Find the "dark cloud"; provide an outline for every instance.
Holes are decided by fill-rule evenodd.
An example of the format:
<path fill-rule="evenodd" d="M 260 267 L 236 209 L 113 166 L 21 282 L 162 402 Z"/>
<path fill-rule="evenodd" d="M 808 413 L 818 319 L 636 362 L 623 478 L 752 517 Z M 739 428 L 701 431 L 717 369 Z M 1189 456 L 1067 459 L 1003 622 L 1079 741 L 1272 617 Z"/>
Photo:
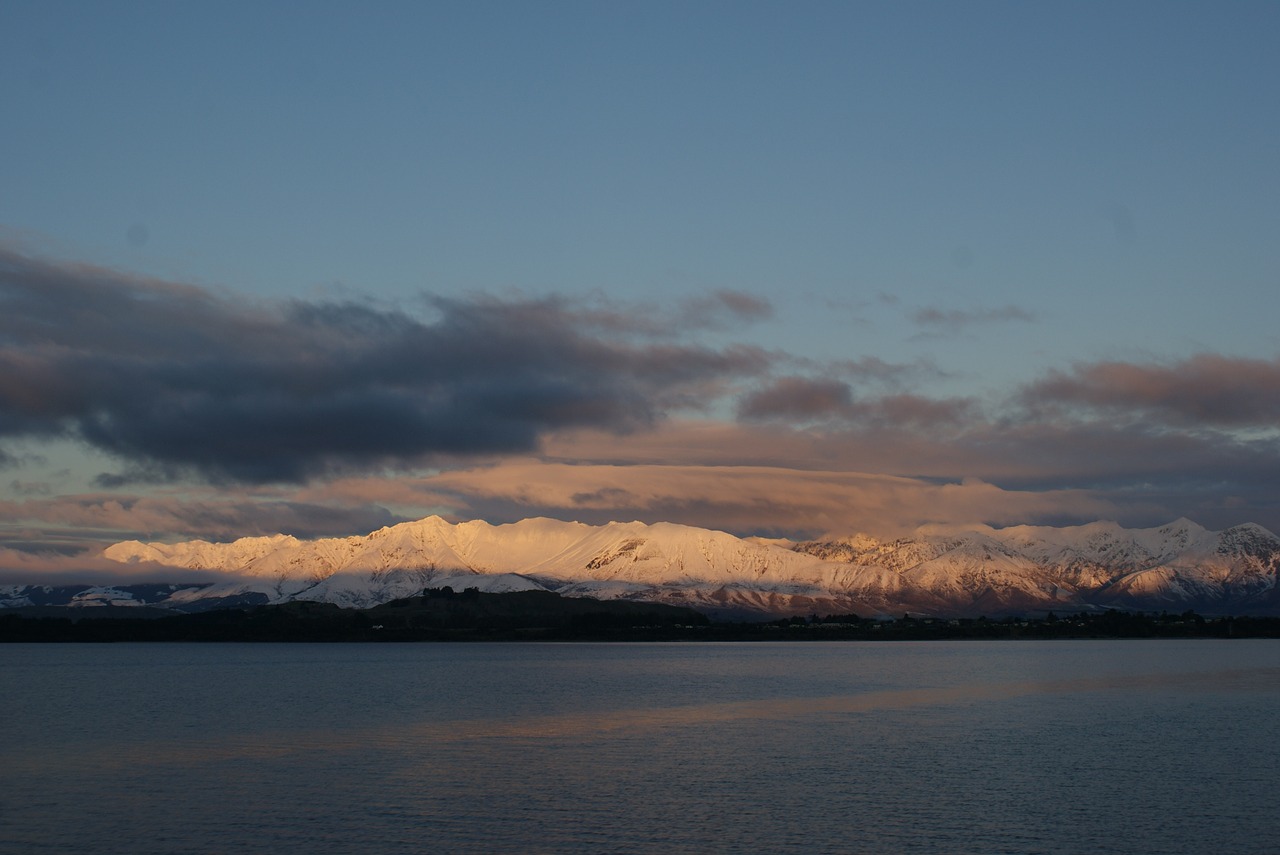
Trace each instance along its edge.
<path fill-rule="evenodd" d="M 800 377 L 783 377 L 775 380 L 765 387 L 745 396 L 738 403 L 738 417 L 749 420 L 782 419 L 821 420 L 845 416 L 853 405 L 851 388 L 841 381 Z"/>
<path fill-rule="evenodd" d="M 435 455 L 530 451 L 548 430 L 593 426 L 621 433 L 654 423 L 670 408 L 687 406 L 736 377 L 766 372 L 772 358 L 756 347 L 708 348 L 661 342 L 596 310 L 577 311 L 561 299 L 429 299 L 430 317 L 351 303 L 264 303 L 183 285 L 133 278 L 99 268 L 46 262 L 0 249 L 0 437 L 77 438 L 128 463 L 126 478 L 195 472 L 212 480 L 254 482 L 297 481 L 350 469 L 416 463 Z M 749 296 L 724 291 L 708 299 L 706 324 L 724 315 L 759 318 L 768 305 Z"/>
<path fill-rule="evenodd" d="M 929 431 L 970 425 L 977 413 L 977 405 L 972 399 L 964 398 L 935 399 L 913 394 L 897 394 L 878 399 L 865 408 L 863 418 L 890 429 L 909 427 Z"/>
<path fill-rule="evenodd" d="M 1054 372 L 1026 388 L 1021 400 L 1037 409 L 1077 410 L 1083 408 L 1131 418 L 1154 419 L 1184 426 L 1250 427 L 1280 427 L 1280 360 L 1267 361 L 1202 354 L 1168 365 L 1108 361 L 1075 366 L 1070 372 Z"/>
<path fill-rule="evenodd" d="M 767 385 L 742 397 L 738 406 L 738 417 L 746 421 L 824 422 L 894 430 L 907 429 L 929 431 L 952 427 L 964 427 L 971 423 L 977 410 L 973 400 L 960 398 L 936 399 L 904 393 L 855 399 L 849 385 L 840 381 L 821 378 L 781 377 L 773 380 Z"/>

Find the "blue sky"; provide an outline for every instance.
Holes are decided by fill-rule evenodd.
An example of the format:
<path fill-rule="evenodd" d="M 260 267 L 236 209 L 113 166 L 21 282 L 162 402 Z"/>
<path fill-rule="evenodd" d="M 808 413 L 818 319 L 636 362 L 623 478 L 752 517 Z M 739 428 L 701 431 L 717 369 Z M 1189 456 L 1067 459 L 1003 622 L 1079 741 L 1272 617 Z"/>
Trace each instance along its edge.
<path fill-rule="evenodd" d="M 8 387 L 0 386 L 0 500 L 24 549 L 56 530 L 223 536 L 280 521 L 304 533 L 329 532 L 436 510 L 456 516 L 667 517 L 740 530 L 887 527 L 931 521 L 1066 522 L 1104 515 L 1143 525 L 1184 514 L 1212 525 L 1280 521 L 1266 478 L 1280 470 L 1276 441 L 1277 269 L 1280 6 L 1270 3 L 371 3 L 10 3 L 0 8 L 0 243 L 9 255 Z M 534 304 L 548 334 L 625 348 L 630 362 L 592 373 L 522 358 L 516 338 L 484 358 L 497 374 L 534 363 L 546 367 L 524 390 L 562 380 L 582 394 L 638 379 L 628 416 L 533 418 L 513 442 L 466 449 L 427 442 L 372 456 L 359 426 L 294 471 L 157 451 L 200 435 L 176 422 L 165 438 L 93 434 L 94 417 L 128 421 L 115 397 L 54 411 L 29 399 L 71 364 L 51 357 L 51 340 L 103 365 L 123 352 L 83 345 L 85 323 L 29 301 L 45 281 L 87 285 L 120 293 L 180 285 L 215 299 L 207 329 L 235 329 L 270 376 L 265 337 L 297 333 L 301 307 L 344 306 L 384 320 L 409 318 L 442 341 L 487 306 L 485 325 L 525 322 Z M 903 478 L 923 490 L 996 491 L 993 504 L 905 499 L 884 509 L 845 483 L 860 478 Z M 757 513 L 716 513 L 718 479 L 756 468 L 770 473 Z M 849 510 L 813 523 L 815 503 L 781 507 L 766 497 L 799 492 L 818 471 L 845 485 L 829 497 Z M 693 380 L 649 373 L 662 347 L 718 354 L 727 361 Z M 105 510 L 111 502 L 175 512 L 149 521 Z M 430 433 L 422 397 L 458 392 L 399 386 Z M 184 364 L 194 352 L 153 347 L 151 367 Z M 173 306 L 163 317 L 201 329 L 199 309 Z M 432 352 L 470 377 L 474 353 Z M 309 430 L 300 413 L 256 431 Z M 236 312 L 259 313 L 275 331 L 249 330 Z M 33 333 L 36 317 L 60 328 L 51 338 Z M 740 347 L 768 355 L 748 366 Z"/>

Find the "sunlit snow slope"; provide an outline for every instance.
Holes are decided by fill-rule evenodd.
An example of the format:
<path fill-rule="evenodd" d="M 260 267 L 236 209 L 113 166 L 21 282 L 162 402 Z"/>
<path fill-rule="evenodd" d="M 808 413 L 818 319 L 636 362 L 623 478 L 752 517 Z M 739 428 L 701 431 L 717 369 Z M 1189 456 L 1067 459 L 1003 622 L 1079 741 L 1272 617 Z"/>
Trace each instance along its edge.
<path fill-rule="evenodd" d="M 278 602 L 301 598 L 362 607 L 445 585 L 495 591 L 543 588 L 566 595 L 649 600 L 688 605 L 715 613 L 747 615 L 820 613 L 972 615 L 1109 607 L 1262 614 L 1280 611 L 1276 578 L 1280 538 L 1253 524 L 1214 533 L 1184 519 L 1156 529 L 1127 530 L 1106 521 L 1077 527 L 923 528 L 907 539 L 879 540 L 867 536 L 791 544 L 738 538 L 726 533 L 673 524 L 613 523 L 600 527 L 540 518 L 496 526 L 477 521 L 455 524 L 431 516 L 357 537 L 303 541 L 287 536 L 245 538 L 225 545 L 196 541 L 174 544 L 122 542 L 105 550 L 114 561 L 226 572 L 226 582 L 174 591 L 164 605 L 194 609 L 204 600 Z"/>

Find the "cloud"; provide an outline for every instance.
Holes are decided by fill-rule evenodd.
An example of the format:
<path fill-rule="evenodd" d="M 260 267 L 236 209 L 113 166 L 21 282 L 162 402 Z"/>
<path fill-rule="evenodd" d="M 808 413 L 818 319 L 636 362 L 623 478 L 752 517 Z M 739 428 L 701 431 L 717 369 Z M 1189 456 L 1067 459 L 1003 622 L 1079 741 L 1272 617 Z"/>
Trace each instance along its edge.
<path fill-rule="evenodd" d="M 434 456 L 529 452 L 550 431 L 587 426 L 623 433 L 654 424 L 673 409 L 700 405 L 736 378 L 765 374 L 773 358 L 757 347 L 712 348 L 656 340 L 639 327 L 627 329 L 614 312 L 575 308 L 562 299 L 428 298 L 429 318 L 352 303 L 262 302 L 184 285 L 141 279 L 94 267 L 46 262 L 0 249 L 0 437 L 75 438 L 127 462 L 126 476 L 102 483 L 192 474 L 225 482 L 296 482 L 356 469 L 417 464 Z M 720 292 L 704 306 L 706 324 L 724 316 L 761 317 L 768 304 L 734 292 Z"/>
<path fill-rule="evenodd" d="M 226 582 L 237 577 L 234 573 L 218 570 L 178 568 L 147 562 L 132 564 L 125 564 L 105 559 L 98 550 L 68 554 L 47 551 L 31 552 L 9 548 L 0 542 L 0 584 L 79 585 L 116 585 L 120 584 Z"/>
<path fill-rule="evenodd" d="M 0 528 L 0 545 L 25 551 L 56 550 L 74 552 L 132 538 L 167 539 L 174 537 L 231 540 L 239 537 L 286 533 L 301 537 L 336 536 L 372 530 L 404 520 L 378 503 L 348 499 L 339 505 L 310 502 L 289 496 L 207 495 L 146 496 L 94 493 L 15 501 L 0 501 L 0 517 L 11 522 Z"/>
<path fill-rule="evenodd" d="M 685 328 L 722 328 L 734 325 L 762 321 L 774 316 L 773 306 L 765 299 L 743 292 L 728 290 L 719 290 L 708 296 L 688 299 L 681 303 L 679 316 Z"/>
<path fill-rule="evenodd" d="M 1084 491 L 1010 491 L 972 479 L 947 483 L 869 473 L 820 471 L 761 466 L 566 464 L 530 459 L 511 459 L 492 466 L 446 472 L 424 479 L 421 485 L 436 495 L 449 495 L 459 514 L 496 521 L 546 515 L 600 524 L 613 520 L 676 521 L 738 533 L 801 536 L 867 531 L 882 535 L 903 533 L 925 523 L 967 523 L 977 521 L 999 524 L 1061 518 L 1090 519 L 1115 513 L 1114 504 Z"/>
<path fill-rule="evenodd" d="M 1182 426 L 1280 428 L 1280 360 L 1239 359 L 1213 354 L 1201 354 L 1170 364 L 1138 364 L 1112 361 L 1075 365 L 1069 372 L 1056 371 L 1028 386 L 1022 393 L 1023 402 L 1035 408 L 1062 411 L 1093 410 L 1125 418 L 1155 420 Z"/>
<path fill-rule="evenodd" d="M 604 430 L 582 429 L 550 435 L 539 457 L 496 456 L 426 475 L 350 476 L 296 487 L 208 488 L 145 497 L 104 493 L 0 502 L 0 518 L 21 522 L 0 530 L 0 546 L 26 552 L 50 550 L 82 556 L 86 548 L 124 539 L 226 539 L 280 531 L 305 537 L 359 534 L 405 519 L 440 513 L 456 520 L 480 518 L 497 523 L 533 515 L 602 523 L 614 520 L 674 521 L 748 534 L 800 537 L 862 531 L 889 537 L 926 523 L 1069 524 L 1107 517 L 1128 525 L 1155 525 L 1185 515 L 1214 528 L 1251 520 L 1280 531 L 1280 506 L 1273 489 L 1280 480 L 1280 446 L 1177 433 L 1154 435 L 1129 427 L 972 422 L 945 442 L 925 431 L 856 428 L 817 430 L 772 423 L 674 422 L 620 437 Z"/>
<path fill-rule="evenodd" d="M 922 308 L 912 312 L 911 319 L 918 325 L 933 334 L 959 334 L 971 326 L 995 323 L 1018 322 L 1035 322 L 1035 315 L 1022 307 L 1010 305 L 999 308 L 968 310 L 947 310 L 936 308 Z"/>
<path fill-rule="evenodd" d="M 894 426 L 869 422 L 798 427 L 781 420 L 732 423 L 673 421 L 621 439 L 586 430 L 554 435 L 543 445 L 544 460 L 581 465 L 590 464 L 728 467 L 746 466 L 915 477 L 931 483 L 960 483 L 971 477 L 1009 491 L 1090 496 L 1109 505 L 1111 518 L 1129 525 L 1159 524 L 1184 515 L 1210 526 L 1228 526 L 1251 520 L 1280 532 L 1280 501 L 1273 486 L 1280 481 L 1280 439 L 1245 439 L 1215 431 L 1174 431 L 1126 423 L 1029 421 L 987 417 L 980 408 L 961 406 L 957 421 L 927 422 Z M 1062 506 L 1059 522 L 1081 521 L 1073 504 Z"/>
<path fill-rule="evenodd" d="M 46 482 L 32 481 L 27 481 L 15 479 L 8 483 L 9 492 L 14 495 L 25 496 L 46 495 L 52 492 L 50 485 Z"/>
<path fill-rule="evenodd" d="M 846 383 L 836 380 L 795 377 L 782 377 L 771 382 L 768 386 L 746 395 L 739 400 L 738 409 L 739 417 L 747 420 L 782 419 L 814 420 L 838 417 L 848 412 L 853 402 L 851 389 Z"/>
<path fill-rule="evenodd" d="M 775 313 L 772 304 L 764 298 L 744 292 L 722 289 L 710 293 L 688 297 L 673 304 L 620 301 L 599 293 L 574 301 L 572 311 L 576 322 L 606 335 L 641 336 L 656 340 L 673 340 L 686 333 L 708 330 L 732 330 L 771 319 Z M 544 302 L 564 310 L 570 305 L 561 298 L 554 298 Z"/>
<path fill-rule="evenodd" d="M 1166 363 L 1092 362 L 1045 374 L 1002 398 L 930 397 L 913 387 L 948 377 L 931 362 L 889 363 L 875 357 L 824 363 L 747 345 L 692 345 L 697 330 L 723 330 L 771 316 L 768 302 L 727 290 L 663 308 L 557 297 L 426 297 L 418 313 L 353 302 L 257 301 L 227 292 L 132 277 L 95 267 L 45 262 L 0 249 L 0 459 L 21 467 L 26 441 L 70 439 L 116 456 L 120 469 L 100 475 L 94 493 L 52 497 L 47 473 L 9 478 L 11 502 L 0 502 L 0 547 L 76 551 L 86 544 L 137 536 L 228 538 L 281 531 L 303 536 L 361 533 L 412 516 L 438 512 L 498 520 L 537 513 L 599 522 L 627 516 L 704 524 L 750 534 L 913 527 L 923 522 L 1077 522 L 1105 513 L 1127 524 L 1154 524 L 1186 514 L 1209 526 L 1255 521 L 1280 530 L 1280 362 L 1206 354 Z M 925 312 L 916 320 L 946 330 L 980 322 L 1031 320 L 1029 313 L 1009 307 L 976 312 Z"/>
<path fill-rule="evenodd" d="M 841 381 L 791 376 L 774 379 L 765 386 L 741 397 L 738 404 L 737 417 L 746 421 L 780 421 L 788 423 L 835 423 L 903 430 L 932 430 L 965 424 L 977 404 L 969 399 L 935 399 L 905 393 L 855 400 L 850 387 Z"/>
<path fill-rule="evenodd" d="M 782 420 L 805 423 L 838 419 L 853 421 L 894 419 L 900 415 L 912 422 L 917 421 L 925 409 L 931 409 L 937 416 L 944 409 L 955 409 L 956 401 L 939 401 L 931 404 L 925 399 L 903 391 L 912 381 L 941 379 L 947 375 L 927 360 L 910 363 L 890 363 L 875 357 L 827 362 L 779 357 L 775 358 L 775 367 L 787 366 L 811 373 L 761 377 L 756 386 L 740 393 L 736 401 L 736 412 L 739 419 L 750 421 Z M 872 390 L 873 394 L 855 396 L 855 388 L 863 391 Z"/>
<path fill-rule="evenodd" d="M 855 360 L 843 360 L 832 363 L 828 368 L 829 373 L 846 378 L 855 383 L 876 385 L 884 388 L 901 389 L 912 381 L 945 379 L 950 375 L 930 360 L 920 360 L 910 363 L 891 363 L 873 356 L 865 356 Z"/>
<path fill-rule="evenodd" d="M 898 394 L 884 397 L 874 401 L 863 410 L 862 418 L 887 429 L 911 429 L 929 431 L 946 430 L 970 424 L 977 410 L 977 403 L 973 399 L 965 398 L 936 399 L 912 394 Z"/>
<path fill-rule="evenodd" d="M 125 565 L 110 566 L 111 562 L 99 555 L 81 554 L 69 555 L 52 552 L 34 553 L 6 547 L 0 541 L 0 584 L 86 584 L 122 582 L 120 570 L 136 571 L 137 567 L 129 568 Z M 181 574 L 181 581 L 197 581 L 196 577 L 203 574 L 169 570 L 133 580 L 138 582 L 153 581 L 170 582 L 175 574 Z"/>

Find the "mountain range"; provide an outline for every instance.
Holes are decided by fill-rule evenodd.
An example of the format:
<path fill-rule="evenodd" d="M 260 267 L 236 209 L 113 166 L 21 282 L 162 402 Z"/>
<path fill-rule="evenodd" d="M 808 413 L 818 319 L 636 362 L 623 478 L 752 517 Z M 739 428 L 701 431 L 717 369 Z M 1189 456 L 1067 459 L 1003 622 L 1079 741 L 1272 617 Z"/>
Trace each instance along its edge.
<path fill-rule="evenodd" d="M 803 542 L 736 537 L 727 533 L 668 523 L 614 523 L 598 526 L 540 518 L 494 526 L 480 520 L 453 524 L 434 516 L 354 537 L 305 540 L 286 535 L 242 538 L 233 542 L 118 543 L 104 550 L 106 558 L 140 569 L 154 566 L 159 584 L 106 586 L 0 585 L 0 605 L 147 605 L 189 612 L 230 605 L 310 600 L 363 608 L 443 586 L 492 592 L 544 589 L 568 596 L 650 601 L 689 606 L 716 617 L 750 618 L 815 614 L 988 616 L 1117 608 L 1145 611 L 1196 611 L 1206 614 L 1280 614 L 1280 537 L 1253 523 L 1213 532 L 1185 519 L 1150 529 L 1126 529 L 1107 521 L 1072 527 L 924 527 L 907 537 L 884 540 L 866 536 Z M 213 571 L 219 581 L 181 584 L 182 570 Z"/>

